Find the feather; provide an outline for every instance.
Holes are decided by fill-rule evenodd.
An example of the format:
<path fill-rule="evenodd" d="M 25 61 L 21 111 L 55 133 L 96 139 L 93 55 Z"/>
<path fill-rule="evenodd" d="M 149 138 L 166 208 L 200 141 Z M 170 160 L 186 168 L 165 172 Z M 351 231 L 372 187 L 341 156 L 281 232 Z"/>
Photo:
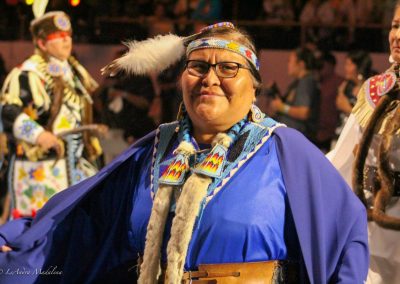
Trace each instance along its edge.
<path fill-rule="evenodd" d="M 41 17 L 44 13 L 46 9 L 48 2 L 48 0 L 34 0 L 33 5 L 32 3 L 32 7 L 33 13 L 35 18 L 37 18 Z"/>
<path fill-rule="evenodd" d="M 153 72 L 161 72 L 180 60 L 184 54 L 185 50 L 183 38 L 172 34 L 161 35 L 142 41 L 131 41 L 124 44 L 130 49 L 125 55 L 113 61 L 105 67 L 101 69 L 102 75 L 108 75 L 113 76 L 120 71 L 125 71 L 125 72 L 137 75 L 144 75 Z"/>

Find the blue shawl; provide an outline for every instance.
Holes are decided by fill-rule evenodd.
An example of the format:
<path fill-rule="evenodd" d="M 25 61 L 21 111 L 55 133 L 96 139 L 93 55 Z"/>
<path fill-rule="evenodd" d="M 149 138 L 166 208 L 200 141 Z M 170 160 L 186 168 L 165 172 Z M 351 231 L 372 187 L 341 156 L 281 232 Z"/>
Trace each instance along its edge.
<path fill-rule="evenodd" d="M 96 175 L 54 196 L 38 214 L 34 219 L 19 219 L 8 223 L 0 227 L 0 245 L 7 244 L 13 248 L 12 252 L 0 253 L 0 283 L 84 283 L 109 280 L 115 283 L 134 280 L 133 275 L 127 276 L 126 271 L 133 266 L 136 256 L 129 243 L 129 238 L 132 233 L 129 223 L 129 217 L 132 211 L 132 199 L 135 192 L 135 182 L 141 178 L 139 173 L 143 165 L 150 160 L 155 133 L 151 133 L 139 141 Z M 281 127 L 276 130 L 271 138 L 276 140 L 278 158 L 300 246 L 301 266 L 306 274 L 302 282 L 321 283 L 362 283 L 366 278 L 368 267 L 367 219 L 364 208 L 337 172 L 320 151 L 295 130 Z M 128 270 L 134 274 L 135 269 Z"/>

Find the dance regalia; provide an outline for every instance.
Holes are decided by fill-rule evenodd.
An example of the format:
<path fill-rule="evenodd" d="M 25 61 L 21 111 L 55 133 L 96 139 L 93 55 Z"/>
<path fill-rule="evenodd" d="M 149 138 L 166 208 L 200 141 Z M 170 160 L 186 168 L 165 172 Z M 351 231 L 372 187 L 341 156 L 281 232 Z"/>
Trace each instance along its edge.
<path fill-rule="evenodd" d="M 340 176 L 320 152 L 295 130 L 277 125 L 269 118 L 258 124 L 248 121 L 240 131 L 238 140 L 227 155 L 227 164 L 220 179 L 210 184 L 207 196 L 197 218 L 186 258 L 185 270 L 194 270 L 199 264 L 212 263 L 253 262 L 276 259 L 284 259 L 298 261 L 303 277 L 301 282 L 322 283 L 334 282 L 361 283 L 366 279 L 368 252 L 365 209 Z M 13 248 L 12 252 L 0 254 L 0 267 L 15 271 L 24 267 L 26 275 L 0 275 L 1 283 L 15 283 L 16 279 L 21 283 L 44 282 L 49 280 L 76 283 L 100 282 L 109 280 L 115 283 L 128 283 L 134 279 L 127 274 L 133 271 L 138 255 L 143 255 L 147 225 L 152 207 L 152 198 L 159 179 L 170 160 L 180 138 L 176 130 L 177 122 L 160 126 L 157 132 L 150 134 L 139 141 L 96 175 L 58 194 L 49 201 L 34 219 L 13 220 L 0 228 L 0 245 L 7 244 Z M 165 250 L 174 209 L 173 205 L 166 226 L 162 262 L 165 262 Z M 206 149 L 199 149 L 193 163 L 202 156 Z M 40 269 L 48 274 L 34 273 Z"/>
<path fill-rule="evenodd" d="M 350 185 L 354 178 L 353 166 L 357 162 L 353 151 L 357 146 L 359 150 L 363 135 L 370 123 L 375 110 L 382 101 L 383 96 L 392 96 L 396 94 L 397 79 L 395 66 L 381 74 L 368 79 L 362 87 L 358 95 L 356 104 L 334 150 L 328 154 L 328 157 Z M 400 264 L 400 231 L 382 227 L 374 221 L 368 222 L 370 254 L 370 268 L 372 272 L 368 275 L 372 283 L 400 283 L 400 272 L 398 268 Z M 392 124 L 390 120 L 399 109 L 399 101 L 397 97 L 392 103 L 392 108 L 384 114 L 381 122 L 374 131 L 364 166 L 361 172 L 364 176 L 363 185 L 363 193 L 367 207 L 373 208 L 377 193 L 380 189 L 380 183 L 378 175 L 378 169 L 380 161 L 380 150 L 385 129 Z M 399 153 L 400 145 L 400 129 L 396 129 L 393 135 L 391 144 L 387 153 L 388 161 L 392 178 L 394 192 L 386 209 L 385 214 L 392 217 L 400 218 L 400 157 Z M 392 89 L 396 91 L 389 94 Z"/>
<path fill-rule="evenodd" d="M 87 133 L 74 133 L 66 135 L 61 135 L 91 122 L 91 102 L 90 93 L 97 88 L 97 84 L 79 62 L 72 57 L 63 62 L 53 58 L 47 58 L 38 51 L 19 66 L 13 69 L 5 81 L 0 98 L 3 106 L 2 113 L 3 124 L 12 146 L 8 175 L 8 186 L 12 199 L 12 217 L 32 216 L 54 194 L 96 173 L 98 169 L 87 160 L 93 161 L 101 152 L 97 138 L 91 136 Z M 55 153 L 48 155 L 39 154 L 35 145 L 36 139 L 44 129 L 52 132 L 63 140 L 65 151 L 64 157 L 55 158 Z"/>

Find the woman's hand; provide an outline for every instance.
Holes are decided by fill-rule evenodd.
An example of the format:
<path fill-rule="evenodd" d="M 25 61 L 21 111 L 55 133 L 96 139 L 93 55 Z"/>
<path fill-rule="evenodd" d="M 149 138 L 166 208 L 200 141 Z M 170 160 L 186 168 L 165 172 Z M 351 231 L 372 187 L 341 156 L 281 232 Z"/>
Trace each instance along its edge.
<path fill-rule="evenodd" d="M 4 245 L 0 247 L 0 251 L 4 253 L 4 252 L 8 252 L 13 250 L 9 247 L 5 245 Z"/>
<path fill-rule="evenodd" d="M 38 137 L 36 143 L 39 146 L 46 152 L 50 149 L 54 149 L 59 157 L 60 155 L 61 157 L 63 151 L 62 146 L 60 143 L 59 139 L 52 133 L 48 131 L 43 131 Z"/>

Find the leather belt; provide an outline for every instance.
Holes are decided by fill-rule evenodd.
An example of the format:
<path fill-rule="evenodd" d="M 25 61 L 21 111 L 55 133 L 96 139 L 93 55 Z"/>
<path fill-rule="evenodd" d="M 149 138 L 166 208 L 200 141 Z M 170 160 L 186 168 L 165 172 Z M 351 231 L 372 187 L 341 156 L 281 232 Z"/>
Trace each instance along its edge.
<path fill-rule="evenodd" d="M 210 284 L 215 283 L 219 284 L 254 283 L 260 284 L 283 283 L 298 283 L 298 279 L 299 271 L 297 263 L 288 261 L 267 261 L 263 262 L 234 263 L 220 264 L 200 264 L 197 271 L 188 271 L 184 273 L 182 283 L 205 284 Z"/>

